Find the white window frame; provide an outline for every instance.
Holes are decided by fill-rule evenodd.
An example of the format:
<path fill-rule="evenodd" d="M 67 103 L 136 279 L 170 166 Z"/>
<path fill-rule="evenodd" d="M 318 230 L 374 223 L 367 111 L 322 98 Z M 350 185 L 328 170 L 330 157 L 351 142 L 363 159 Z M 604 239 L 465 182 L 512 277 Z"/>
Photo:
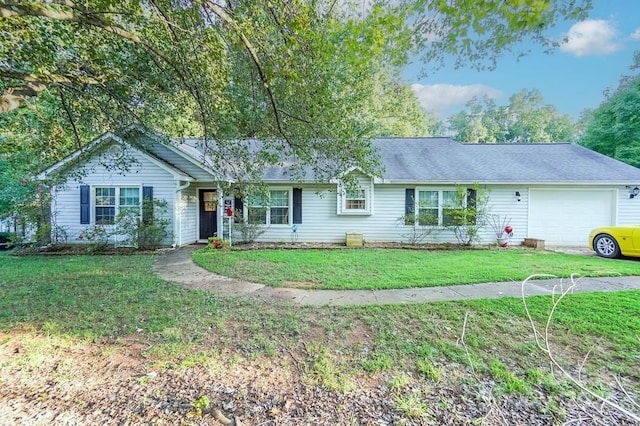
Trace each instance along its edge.
<path fill-rule="evenodd" d="M 253 224 L 257 225 L 283 227 L 290 227 L 293 222 L 293 187 L 270 187 L 268 190 L 267 199 L 265 201 L 268 205 L 254 205 L 250 203 L 252 196 L 249 196 L 243 203 L 243 217 L 245 222 L 249 224 L 249 210 L 252 208 L 265 208 L 265 222 L 255 223 Z M 287 208 L 287 223 L 271 223 L 272 217 L 272 208 Z M 271 206 L 271 200 L 272 192 L 287 192 L 287 206 Z"/>
<path fill-rule="evenodd" d="M 115 220 L 122 209 L 132 210 L 136 207 L 132 205 L 120 205 L 121 189 L 138 189 L 138 198 L 137 213 L 141 218 L 142 214 L 142 187 L 133 185 L 93 185 L 91 191 L 91 223 L 98 226 L 115 226 Z M 112 205 L 98 205 L 96 193 L 98 189 L 106 189 L 114 189 L 114 193 L 115 203 Z M 113 223 L 97 223 L 97 207 L 114 207 Z"/>
<path fill-rule="evenodd" d="M 373 182 L 367 186 L 361 185 L 353 189 L 346 189 L 343 185 L 339 185 L 338 189 L 337 212 L 338 215 L 371 215 L 373 210 Z M 351 201 L 360 201 L 364 203 L 364 208 L 350 208 L 349 203 Z M 351 197 L 355 193 L 359 193 L 357 197 Z"/>
<path fill-rule="evenodd" d="M 421 225 L 417 217 L 412 226 L 426 226 L 436 228 L 441 228 L 445 227 L 444 223 L 444 211 L 448 206 L 445 205 L 444 192 L 452 192 L 457 195 L 457 189 L 454 187 L 441 187 L 437 188 L 419 187 L 420 188 L 415 188 L 414 211 L 418 218 L 420 215 L 420 192 L 434 192 L 438 193 L 437 213 L 438 221 L 437 225 Z M 464 197 L 463 204 L 458 208 L 466 208 L 468 200 L 468 197 Z"/>
<path fill-rule="evenodd" d="M 366 211 L 368 202 L 366 195 L 366 189 L 362 188 L 357 188 L 359 189 L 346 191 L 345 196 L 345 210 L 350 211 Z M 351 205 L 357 205 L 361 203 L 363 207 L 354 207 Z"/>

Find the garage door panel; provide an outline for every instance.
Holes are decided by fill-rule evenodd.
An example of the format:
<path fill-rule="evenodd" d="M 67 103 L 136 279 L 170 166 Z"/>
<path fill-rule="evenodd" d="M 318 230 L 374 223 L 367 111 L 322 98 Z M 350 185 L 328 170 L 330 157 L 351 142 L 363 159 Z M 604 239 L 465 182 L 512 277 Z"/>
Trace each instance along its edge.
<path fill-rule="evenodd" d="M 529 237 L 543 239 L 549 244 L 585 245 L 589 231 L 595 227 L 614 225 L 615 199 L 615 190 L 557 190 L 531 189 L 530 193 L 529 206 Z"/>

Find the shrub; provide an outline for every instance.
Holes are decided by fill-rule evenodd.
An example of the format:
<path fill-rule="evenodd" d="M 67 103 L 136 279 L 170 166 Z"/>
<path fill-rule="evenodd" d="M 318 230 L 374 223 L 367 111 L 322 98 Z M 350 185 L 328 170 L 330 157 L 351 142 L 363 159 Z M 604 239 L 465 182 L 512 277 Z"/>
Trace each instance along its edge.
<path fill-rule="evenodd" d="M 16 235 L 12 233 L 6 232 L 0 232 L 0 250 L 7 250 L 13 247 L 14 243 L 16 239 Z"/>
<path fill-rule="evenodd" d="M 109 234 L 104 226 L 100 225 L 95 225 L 86 228 L 82 230 L 78 236 L 78 240 L 89 243 L 90 245 L 90 251 L 96 251 L 103 250 L 108 244 Z"/>
<path fill-rule="evenodd" d="M 168 229 L 171 222 L 167 217 L 167 201 L 161 200 L 145 201 L 143 207 L 144 216 L 142 219 L 137 211 L 123 211 L 118 214 L 115 221 L 116 231 L 119 241 L 119 245 L 124 246 L 136 247 L 142 250 L 152 250 L 162 246 L 162 242 L 170 233 Z"/>
<path fill-rule="evenodd" d="M 479 230 L 487 223 L 489 195 L 487 191 L 482 189 L 477 184 L 469 189 L 463 186 L 456 187 L 456 205 L 459 207 L 447 209 L 447 213 L 451 218 L 450 223 L 443 225 L 447 229 L 452 230 L 459 243 L 465 245 L 470 245 L 479 240 Z M 469 196 L 474 193 L 474 198 Z"/>
<path fill-rule="evenodd" d="M 240 212 L 238 219 L 234 225 L 236 231 L 240 233 L 240 242 L 246 243 L 250 243 L 254 242 L 257 238 L 265 232 L 264 224 L 255 223 L 251 223 L 248 221 L 244 221 Z"/>

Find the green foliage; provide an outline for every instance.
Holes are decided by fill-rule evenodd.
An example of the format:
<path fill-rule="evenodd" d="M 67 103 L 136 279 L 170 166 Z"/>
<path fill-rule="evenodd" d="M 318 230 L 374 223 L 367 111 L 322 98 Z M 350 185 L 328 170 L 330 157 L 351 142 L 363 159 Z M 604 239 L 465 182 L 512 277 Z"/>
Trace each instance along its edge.
<path fill-rule="evenodd" d="M 143 217 L 140 217 L 137 211 L 125 210 L 120 212 L 116 217 L 114 234 L 117 235 L 118 245 L 122 246 L 135 247 L 142 250 L 151 250 L 156 249 L 162 246 L 163 242 L 166 244 L 167 237 L 171 235 L 170 229 L 171 221 L 168 216 L 168 203 L 164 200 L 143 200 Z"/>
<path fill-rule="evenodd" d="M 428 114 L 420 105 L 409 85 L 401 83 L 398 78 L 386 72 L 379 72 L 370 80 L 373 85 L 370 101 L 365 103 L 361 113 L 370 115 L 374 125 L 371 136 L 382 137 L 404 137 L 437 136 L 442 135 L 444 130 L 443 125 L 437 118 Z"/>
<path fill-rule="evenodd" d="M 194 411 L 193 416 L 198 418 L 202 417 L 205 413 L 209 412 L 211 408 L 211 402 L 209 396 L 203 395 L 196 400 L 192 403 L 192 407 Z"/>
<path fill-rule="evenodd" d="M 305 370 L 305 374 L 308 381 L 314 385 L 318 385 L 330 391 L 347 393 L 354 388 L 354 384 L 351 379 L 337 364 L 335 359 L 330 355 L 326 346 L 322 345 L 311 344 L 306 346 L 307 352 L 307 366 Z"/>
<path fill-rule="evenodd" d="M 592 112 L 583 136 L 580 140 L 581 145 L 634 166 L 640 167 L 640 75 L 623 79 L 618 88 L 596 109 Z M 635 61 L 640 65 L 640 54 Z"/>
<path fill-rule="evenodd" d="M 432 235 L 440 231 L 437 227 L 438 223 L 438 218 L 429 210 L 421 210 L 419 206 L 415 206 L 414 211 L 401 216 L 396 222 L 397 226 L 401 228 L 403 232 L 400 234 L 402 238 L 407 240 L 408 243 L 413 245 L 423 243 Z"/>
<path fill-rule="evenodd" d="M 388 386 L 391 391 L 400 391 L 410 385 L 415 381 L 412 376 L 406 373 L 402 372 L 392 378 L 389 382 Z"/>
<path fill-rule="evenodd" d="M 374 175 L 380 167 L 367 140 L 374 135 L 425 134 L 424 116 L 407 87 L 397 81 L 396 71 L 408 62 L 411 53 L 419 53 L 428 67 L 452 53 L 459 63 L 486 64 L 526 37 L 545 45 L 550 38 L 544 34 L 558 20 L 583 18 L 590 6 L 590 1 L 555 2 L 550 0 L 522 1 L 485 1 L 481 9 L 471 2 L 453 5 L 439 1 L 405 0 L 368 6 L 347 2 L 337 8 L 332 1 L 239 0 L 222 6 L 214 2 L 182 2 L 179 8 L 170 0 L 128 2 L 88 0 L 81 7 L 65 2 L 0 5 L 0 91 L 6 111 L 20 104 L 29 108 L 13 109 L 0 125 L 9 130 L 4 144 L 14 154 L 21 149 L 38 154 L 29 161 L 31 169 L 39 170 L 97 135 L 134 121 L 169 135 L 202 137 L 216 162 L 213 166 L 242 181 L 257 180 L 265 165 L 280 163 L 284 155 L 299 159 L 291 168 L 291 177 L 303 176 L 308 167 L 318 180 L 334 177 L 356 165 Z M 257 137 L 265 143 L 258 150 L 250 150 L 245 137 Z M 436 132 L 439 123 L 427 120 L 426 132 Z M 19 129 L 29 129 L 23 136 Z"/>
<path fill-rule="evenodd" d="M 266 231 L 264 223 L 255 223 L 251 222 L 251 211 L 250 209 L 249 217 L 247 221 L 243 220 L 242 212 L 238 212 L 237 215 L 238 219 L 233 225 L 235 233 L 240 234 L 239 242 L 244 243 L 252 243 L 260 236 Z"/>
<path fill-rule="evenodd" d="M 430 360 L 421 358 L 417 360 L 416 365 L 419 372 L 423 374 L 428 378 L 435 382 L 439 382 L 442 374 L 442 369 L 435 367 Z"/>
<path fill-rule="evenodd" d="M 109 233 L 103 225 L 95 225 L 84 228 L 78 235 L 78 240 L 82 242 L 87 242 L 89 245 L 89 251 L 100 251 L 104 250 L 107 246 L 109 242 Z"/>
<path fill-rule="evenodd" d="M 404 415 L 410 418 L 417 419 L 428 417 L 428 408 L 426 403 L 421 399 L 419 395 L 412 394 L 407 396 L 399 397 L 394 400 L 394 404 L 397 410 Z"/>
<path fill-rule="evenodd" d="M 573 20 L 577 21 L 586 18 L 592 1 L 579 1 L 559 2 L 551 0 L 484 0 L 480 8 L 476 2 L 464 3 L 453 3 L 445 1 L 417 1 L 405 0 L 398 3 L 397 12 L 416 17 L 414 24 L 417 48 L 421 51 L 424 63 L 442 64 L 446 55 L 453 55 L 456 66 L 467 64 L 479 69 L 494 68 L 499 57 L 504 53 L 513 56 L 522 56 L 527 52 L 514 50 L 513 45 L 519 42 L 528 40 L 546 47 L 550 50 L 558 45 L 546 33 L 556 21 Z"/>
<path fill-rule="evenodd" d="M 364 371 L 373 372 L 389 370 L 393 367 L 393 360 L 387 353 L 375 351 L 369 358 L 363 360 L 361 363 L 362 368 Z"/>
<path fill-rule="evenodd" d="M 542 94 L 537 90 L 521 91 L 511 96 L 507 106 L 497 106 L 493 100 L 486 97 L 479 99 L 475 98 L 467 103 L 467 111 L 460 112 L 451 117 L 449 121 L 449 127 L 457 140 L 470 143 L 533 143 L 572 142 L 576 140 L 576 128 L 568 115 L 560 115 L 554 106 L 544 104 Z"/>
<path fill-rule="evenodd" d="M 467 246 L 479 241 L 479 230 L 486 225 L 488 218 L 488 209 L 489 195 L 488 191 L 476 184 L 471 188 L 460 186 L 456 186 L 455 206 L 447 206 L 444 213 L 451 219 L 443 224 L 445 228 L 451 230 L 454 234 L 459 243 Z"/>
<path fill-rule="evenodd" d="M 43 183 L 34 181 L 27 173 L 24 165 L 20 165 L 17 157 L 6 161 L 0 156 L 0 180 L 4 183 L 0 188 L 0 219 L 11 219 L 17 228 L 17 238 L 22 242 L 43 245 L 50 242 L 51 229 L 50 204 L 50 196 L 49 187 Z"/>
<path fill-rule="evenodd" d="M 529 393 L 529 389 L 525 381 L 517 377 L 513 372 L 509 371 L 505 365 L 498 359 L 495 358 L 490 360 L 489 365 L 490 370 L 496 379 L 500 384 L 500 389 L 509 394 L 515 392 L 524 394 Z"/>
<path fill-rule="evenodd" d="M 6 250 L 12 248 L 13 248 L 14 244 L 16 240 L 16 235 L 15 233 L 7 232 L 0 232 L 0 250 Z"/>

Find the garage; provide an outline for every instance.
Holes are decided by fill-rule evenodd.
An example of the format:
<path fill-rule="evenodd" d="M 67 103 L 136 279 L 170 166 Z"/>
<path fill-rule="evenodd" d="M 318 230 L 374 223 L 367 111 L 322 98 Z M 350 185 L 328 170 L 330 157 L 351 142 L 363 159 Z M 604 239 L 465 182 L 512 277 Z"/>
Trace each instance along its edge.
<path fill-rule="evenodd" d="M 586 190 L 564 189 L 531 189 L 529 203 L 529 238 L 545 239 L 547 245 L 587 245 L 587 238 L 590 230 L 596 227 L 614 225 L 616 202 L 616 191 L 609 189 L 591 189 Z"/>

